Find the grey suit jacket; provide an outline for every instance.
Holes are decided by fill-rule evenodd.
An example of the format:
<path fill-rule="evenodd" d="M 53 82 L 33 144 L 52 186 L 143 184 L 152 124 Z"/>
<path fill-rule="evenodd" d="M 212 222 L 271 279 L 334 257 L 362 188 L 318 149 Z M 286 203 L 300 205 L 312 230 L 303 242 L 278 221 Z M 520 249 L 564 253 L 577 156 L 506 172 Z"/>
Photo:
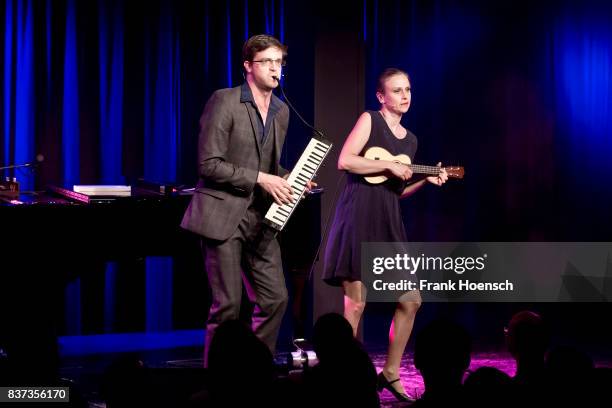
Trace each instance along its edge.
<path fill-rule="evenodd" d="M 257 112 L 250 102 L 241 102 L 241 88 L 237 87 L 218 90 L 209 98 L 200 120 L 200 129 L 198 151 L 199 180 L 191 201 L 182 220 L 181 227 L 207 238 L 217 240 L 225 240 L 231 236 L 238 226 L 248 207 L 255 188 L 260 165 L 260 148 L 257 135 Z M 274 175 L 283 176 L 288 172 L 279 165 L 282 146 L 287 132 L 289 113 L 287 106 L 274 95 L 271 96 L 281 103 L 281 110 L 274 116 L 273 129 L 269 137 L 274 137 L 274 145 L 272 162 Z"/>

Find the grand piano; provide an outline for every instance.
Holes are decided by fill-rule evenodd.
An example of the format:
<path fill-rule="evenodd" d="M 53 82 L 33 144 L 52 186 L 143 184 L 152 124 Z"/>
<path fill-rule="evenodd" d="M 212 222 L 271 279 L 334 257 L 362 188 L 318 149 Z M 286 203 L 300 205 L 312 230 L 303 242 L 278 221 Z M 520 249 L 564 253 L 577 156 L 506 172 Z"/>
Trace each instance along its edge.
<path fill-rule="evenodd" d="M 144 331 L 145 310 L 144 265 L 146 257 L 172 257 L 174 263 L 173 290 L 173 329 L 201 328 L 207 314 L 206 284 L 197 237 L 181 229 L 179 224 L 191 196 L 189 192 L 165 190 L 161 192 L 144 182 L 143 188 L 136 188 L 130 197 L 100 198 L 88 202 L 69 194 L 70 190 L 52 187 L 45 191 L 0 196 L 1 247 L 0 276 L 0 350 L 9 356 L 10 370 L 0 370 L 0 383 L 19 381 L 17 371 L 31 382 L 33 373 L 43 381 L 57 373 L 58 355 L 56 337 L 68 333 L 64 317 L 66 287 L 78 277 L 85 292 L 81 295 L 82 310 L 82 334 L 99 334 L 109 330 L 104 325 L 104 272 L 109 262 L 114 262 L 118 269 L 117 307 L 120 311 L 112 329 L 117 332 Z M 320 197 L 313 195 L 303 202 L 281 236 L 286 271 L 293 276 L 292 285 L 302 292 L 306 274 L 319 242 Z M 302 326 L 305 322 L 304 307 L 293 307 L 294 317 Z M 2 372 L 11 373 L 11 379 L 2 379 Z"/>
<path fill-rule="evenodd" d="M 104 197 L 87 202 L 60 192 L 69 190 L 53 187 L 41 192 L 27 192 L 16 195 L 2 194 L 0 205 L 2 254 L 0 265 L 0 347 L 9 358 L 11 369 L 4 372 L 19 372 L 28 377 L 37 371 L 43 379 L 56 371 L 57 363 L 56 336 L 66 333 L 64 314 L 65 306 L 65 287 L 78 277 L 82 279 L 84 291 L 82 298 L 82 334 L 103 333 L 103 294 L 104 271 L 109 260 L 123 267 L 121 278 L 128 283 L 118 286 L 135 292 L 122 297 L 124 302 L 142 303 L 145 289 L 138 289 L 144 271 L 138 267 L 146 256 L 183 256 L 195 238 L 181 230 L 178 226 L 190 195 L 163 193 L 137 188 L 130 197 Z M 117 330 L 139 331 L 140 309 L 127 307 L 118 324 Z M 192 257 L 197 264 L 198 258 Z"/>

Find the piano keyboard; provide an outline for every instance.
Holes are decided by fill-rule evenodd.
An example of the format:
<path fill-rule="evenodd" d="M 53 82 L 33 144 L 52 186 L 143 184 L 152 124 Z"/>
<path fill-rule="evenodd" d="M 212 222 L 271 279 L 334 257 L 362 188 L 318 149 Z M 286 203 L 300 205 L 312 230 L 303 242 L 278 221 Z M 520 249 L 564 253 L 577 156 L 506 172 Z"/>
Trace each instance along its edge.
<path fill-rule="evenodd" d="M 269 226 L 280 232 L 286 224 L 305 191 L 307 182 L 312 180 L 320 166 L 331 149 L 332 143 L 323 139 L 312 138 L 289 176 L 287 180 L 293 191 L 293 202 L 289 204 L 278 205 L 276 202 L 272 204 L 265 216 L 265 221 Z"/>

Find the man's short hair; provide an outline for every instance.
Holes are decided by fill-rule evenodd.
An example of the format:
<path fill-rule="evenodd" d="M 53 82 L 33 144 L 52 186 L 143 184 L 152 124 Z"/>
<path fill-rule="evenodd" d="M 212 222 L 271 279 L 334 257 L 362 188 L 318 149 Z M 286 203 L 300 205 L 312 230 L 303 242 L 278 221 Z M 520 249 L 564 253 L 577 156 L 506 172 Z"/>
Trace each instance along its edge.
<path fill-rule="evenodd" d="M 283 60 L 287 54 L 287 46 L 281 43 L 279 40 L 272 36 L 265 34 L 260 34 L 251 37 L 244 43 L 242 51 L 242 57 L 243 61 L 252 61 L 255 54 L 259 52 L 267 49 L 273 47 L 277 48 L 281 50 L 283 55 Z"/>

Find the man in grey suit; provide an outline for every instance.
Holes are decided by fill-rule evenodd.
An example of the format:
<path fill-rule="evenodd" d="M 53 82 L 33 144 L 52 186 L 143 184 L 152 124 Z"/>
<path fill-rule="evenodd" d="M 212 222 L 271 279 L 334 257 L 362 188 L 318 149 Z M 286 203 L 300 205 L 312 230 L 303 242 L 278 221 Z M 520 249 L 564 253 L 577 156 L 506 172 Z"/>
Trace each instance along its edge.
<path fill-rule="evenodd" d="M 286 46 L 270 35 L 255 35 L 244 44 L 242 56 L 246 82 L 239 87 L 217 90 L 208 100 L 201 118 L 198 151 L 199 180 L 191 202 L 180 226 L 201 236 L 201 244 L 209 283 L 212 293 L 212 303 L 207 324 L 205 359 L 206 364 L 209 344 L 218 325 L 225 321 L 239 318 L 241 302 L 243 278 L 250 299 L 254 304 L 252 323 L 255 334 L 274 352 L 279 329 L 287 303 L 287 293 L 282 267 L 279 245 L 273 233 L 261 222 L 273 200 L 280 204 L 293 201 L 291 188 L 284 177 L 289 173 L 278 164 L 288 125 L 289 113 L 287 106 L 271 92 L 277 87 L 286 54 Z"/>

